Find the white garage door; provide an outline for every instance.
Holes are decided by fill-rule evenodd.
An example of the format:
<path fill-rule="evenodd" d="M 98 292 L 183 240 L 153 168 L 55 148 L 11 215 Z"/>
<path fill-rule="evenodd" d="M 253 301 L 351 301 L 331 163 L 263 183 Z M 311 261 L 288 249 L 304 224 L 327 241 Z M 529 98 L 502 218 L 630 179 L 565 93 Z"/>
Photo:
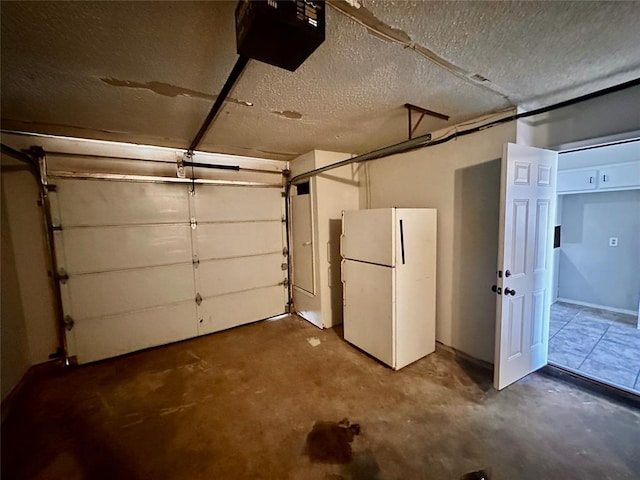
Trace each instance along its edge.
<path fill-rule="evenodd" d="M 284 313 L 286 301 L 282 221 L 283 203 L 280 189 L 196 184 L 195 195 L 190 195 L 187 184 L 126 182 L 59 178 L 55 181 L 56 189 L 50 195 L 57 265 L 64 313 L 67 324 L 67 353 L 81 364 L 224 329 Z"/>

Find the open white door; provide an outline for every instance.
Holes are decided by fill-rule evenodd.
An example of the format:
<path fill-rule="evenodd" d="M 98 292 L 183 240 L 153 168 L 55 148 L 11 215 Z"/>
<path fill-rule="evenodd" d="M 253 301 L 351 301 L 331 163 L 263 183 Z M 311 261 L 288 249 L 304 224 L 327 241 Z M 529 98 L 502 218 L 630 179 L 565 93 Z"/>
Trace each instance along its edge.
<path fill-rule="evenodd" d="M 553 236 L 552 229 L 555 213 L 557 152 L 513 144 L 505 144 L 502 160 L 497 292 L 497 313 L 494 382 L 495 388 L 501 389 L 547 364 L 549 315 L 550 311 Z"/>

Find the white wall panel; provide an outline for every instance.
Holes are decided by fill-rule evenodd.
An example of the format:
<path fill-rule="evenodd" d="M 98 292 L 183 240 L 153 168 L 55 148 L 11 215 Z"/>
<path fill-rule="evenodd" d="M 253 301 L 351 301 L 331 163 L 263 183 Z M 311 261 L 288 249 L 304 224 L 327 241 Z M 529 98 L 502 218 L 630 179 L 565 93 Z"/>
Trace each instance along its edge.
<path fill-rule="evenodd" d="M 196 215 L 199 222 L 208 222 L 215 221 L 220 222 L 231 221 L 274 220 L 282 218 L 282 197 L 281 190 L 277 188 L 262 188 L 219 186 L 209 186 L 204 185 L 196 187 L 195 204 Z"/>
<path fill-rule="evenodd" d="M 200 262 L 199 268 L 200 282 L 200 293 L 202 297 L 206 297 L 242 291 L 262 287 L 275 285 L 283 281 L 284 274 L 280 267 L 283 261 L 282 253 L 276 254 L 208 261 Z"/>
<path fill-rule="evenodd" d="M 57 179 L 56 184 L 59 192 L 60 204 L 60 213 L 64 221 L 63 227 L 97 225 L 118 225 L 189 222 L 189 212 L 186 197 L 188 190 L 188 185 L 126 182 L 98 180 L 73 180 Z"/>
<path fill-rule="evenodd" d="M 228 223 L 198 224 L 197 231 L 199 256 L 200 260 L 214 259 L 282 252 L 282 223 L 279 219 L 275 221 L 265 221 L 241 223 Z"/>
<path fill-rule="evenodd" d="M 95 272 L 188 262 L 192 260 L 190 241 L 190 229 L 188 225 L 154 225 L 152 226 L 127 226 L 88 228 L 75 228 L 63 231 L 63 239 L 66 253 L 67 271 L 72 274 Z"/>
<path fill-rule="evenodd" d="M 69 283 L 71 294 L 71 307 L 74 319 L 110 315 L 189 300 L 193 301 L 194 297 L 193 267 L 191 262 L 184 264 L 144 268 L 94 274 L 77 275 L 70 278 Z"/>
<path fill-rule="evenodd" d="M 86 363 L 127 353 L 150 347 L 177 341 L 197 336 L 197 327 L 195 309 L 195 302 L 191 301 L 173 305 L 168 305 L 134 312 L 126 314 L 80 320 L 75 324 L 74 328 L 77 344 L 77 359 L 79 363 Z"/>
<path fill-rule="evenodd" d="M 199 334 L 205 334 L 230 328 L 280 314 L 284 312 L 287 300 L 286 295 L 286 289 L 280 285 L 213 297 L 204 300 L 201 306 L 202 320 Z"/>

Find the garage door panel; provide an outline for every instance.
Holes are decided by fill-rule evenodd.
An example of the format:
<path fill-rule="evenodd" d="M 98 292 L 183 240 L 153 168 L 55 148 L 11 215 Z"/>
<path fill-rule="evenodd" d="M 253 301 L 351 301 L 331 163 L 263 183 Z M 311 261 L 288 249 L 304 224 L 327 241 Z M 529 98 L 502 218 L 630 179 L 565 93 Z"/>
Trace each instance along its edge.
<path fill-rule="evenodd" d="M 285 310 L 287 289 L 282 285 L 287 273 L 280 268 L 286 260 L 283 254 L 283 199 L 279 188 L 228 187 L 217 185 L 197 185 L 195 195 L 189 195 L 188 186 L 163 183 L 125 182 L 56 178 L 57 190 L 49 192 L 54 225 L 63 227 L 54 231 L 56 256 L 61 274 L 68 273 L 68 279 L 60 284 L 64 314 L 73 320 L 73 328 L 66 332 L 68 355 L 75 355 L 79 363 L 86 363 L 229 328 L 280 314 Z M 197 305 L 196 298 L 202 298 L 201 305 Z"/>
<path fill-rule="evenodd" d="M 71 277 L 68 283 L 71 297 L 71 308 L 74 319 L 111 315 L 168 304 L 194 300 L 194 287 L 193 268 L 191 263 L 94 274 L 79 275 Z"/>
<path fill-rule="evenodd" d="M 189 223 L 188 189 L 186 185 L 106 181 L 102 180 L 72 180 L 58 179 L 56 183 L 60 200 L 59 204 L 60 214 L 64 222 L 63 226 L 122 225 L 158 223 Z"/>
<path fill-rule="evenodd" d="M 203 321 L 200 328 L 200 334 L 207 334 L 282 314 L 285 310 L 286 298 L 286 292 L 283 286 L 274 286 L 249 291 L 213 297 L 204 300 L 201 307 Z"/>
<path fill-rule="evenodd" d="M 263 220 L 280 220 L 282 216 L 282 197 L 281 190 L 276 188 L 261 188 L 214 186 L 198 186 L 194 200 L 196 216 L 199 222 L 217 222 Z"/>
<path fill-rule="evenodd" d="M 282 222 L 278 221 L 264 221 L 245 223 L 221 223 L 198 225 L 197 232 L 199 255 L 200 260 L 216 259 L 281 252 L 282 248 Z"/>
<path fill-rule="evenodd" d="M 201 296 L 205 298 L 211 296 L 243 291 L 261 287 L 272 286 L 282 282 L 284 277 L 281 268 L 283 260 L 282 254 L 272 254 L 250 257 L 236 258 L 201 262 L 198 269 L 200 281 L 199 287 Z"/>
<path fill-rule="evenodd" d="M 96 317 L 76 322 L 73 330 L 75 334 L 77 349 L 77 359 L 79 363 L 86 363 L 123 354 L 150 347 L 169 343 L 197 336 L 197 324 L 194 320 L 196 315 L 194 302 L 190 301 L 174 305 L 164 306 L 130 313 L 105 317 Z"/>
<path fill-rule="evenodd" d="M 95 272 L 191 262 L 190 229 L 188 225 L 155 225 L 151 226 L 135 226 L 63 229 L 63 236 L 66 254 L 67 270 L 70 274 Z"/>

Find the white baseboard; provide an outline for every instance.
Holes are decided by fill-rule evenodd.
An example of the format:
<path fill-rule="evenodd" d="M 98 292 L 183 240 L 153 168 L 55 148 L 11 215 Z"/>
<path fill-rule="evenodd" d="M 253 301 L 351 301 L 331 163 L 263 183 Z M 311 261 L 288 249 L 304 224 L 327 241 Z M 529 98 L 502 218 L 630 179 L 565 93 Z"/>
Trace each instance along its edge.
<path fill-rule="evenodd" d="M 638 311 L 629 310 L 595 304 L 574 300 L 558 297 L 556 301 L 593 308 L 619 313 L 621 313 L 633 316 L 638 316 Z"/>

